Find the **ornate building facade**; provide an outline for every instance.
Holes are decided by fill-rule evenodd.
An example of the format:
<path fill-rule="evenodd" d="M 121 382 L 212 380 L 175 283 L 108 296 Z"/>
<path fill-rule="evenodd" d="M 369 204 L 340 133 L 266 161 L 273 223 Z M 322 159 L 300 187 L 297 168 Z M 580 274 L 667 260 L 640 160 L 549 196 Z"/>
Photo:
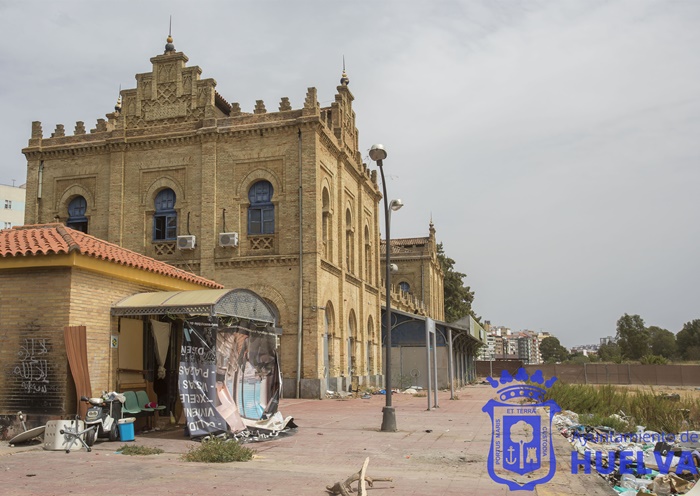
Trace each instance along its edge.
<path fill-rule="evenodd" d="M 187 66 L 188 56 L 175 50 L 170 39 L 164 54 L 151 58 L 152 71 L 136 75 L 136 88 L 123 90 L 116 108 L 90 130 L 78 121 L 71 136 L 60 123 L 49 137 L 43 137 L 41 122 L 34 122 L 28 146 L 23 151 L 28 162 L 26 224 L 37 224 L 55 221 L 214 280 L 229 288 L 249 288 L 266 299 L 276 309 L 283 332 L 280 347 L 286 395 L 321 397 L 327 389 L 347 388 L 352 380 L 360 384 L 381 382 L 381 316 L 378 203 L 381 197 L 375 171 L 370 171 L 360 157 L 352 94 L 344 75 L 332 105 L 321 108 L 315 88 L 309 88 L 302 108 L 293 109 L 288 98 L 282 98 L 276 111 L 268 111 L 263 101 L 257 101 L 253 113 L 242 112 L 238 103 L 230 104 L 217 92 L 214 79 L 201 79 L 201 68 Z"/>
<path fill-rule="evenodd" d="M 435 320 L 444 321 L 444 274 L 438 256 L 434 225 L 431 220 L 429 227 L 429 236 L 424 237 L 392 239 L 390 258 L 396 266 L 396 271 L 392 276 L 392 305 L 399 310 L 429 317 Z M 385 265 L 386 243 L 382 239 L 381 244 L 381 255 L 382 275 L 385 274 Z"/>

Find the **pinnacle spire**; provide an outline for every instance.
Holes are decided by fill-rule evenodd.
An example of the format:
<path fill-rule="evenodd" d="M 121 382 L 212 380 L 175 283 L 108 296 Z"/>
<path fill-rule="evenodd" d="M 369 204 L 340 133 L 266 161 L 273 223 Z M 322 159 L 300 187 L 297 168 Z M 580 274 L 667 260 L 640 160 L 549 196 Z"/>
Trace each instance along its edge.
<path fill-rule="evenodd" d="M 176 51 L 173 43 L 172 32 L 172 16 L 170 16 L 169 31 L 168 37 L 167 37 L 164 54 L 173 53 Z"/>
<path fill-rule="evenodd" d="M 121 113 L 122 105 L 121 87 L 121 83 L 119 87 L 119 92 L 117 101 L 114 108 L 115 112 L 119 113 L 120 111 Z"/>
<path fill-rule="evenodd" d="M 345 59 L 343 54 L 343 68 L 342 75 L 340 81 L 341 85 L 346 86 L 348 86 L 350 81 L 349 80 L 346 73 L 345 64 Z"/>

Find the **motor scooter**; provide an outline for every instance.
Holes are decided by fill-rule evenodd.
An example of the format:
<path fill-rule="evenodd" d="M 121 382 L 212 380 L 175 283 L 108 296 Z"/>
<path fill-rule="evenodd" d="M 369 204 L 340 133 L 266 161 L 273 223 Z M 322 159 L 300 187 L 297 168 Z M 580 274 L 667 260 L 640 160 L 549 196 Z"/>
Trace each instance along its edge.
<path fill-rule="evenodd" d="M 98 437 L 107 438 L 111 441 L 115 441 L 119 439 L 118 421 L 121 417 L 121 403 L 118 399 L 105 395 L 101 397 L 88 398 L 81 395 L 81 400 L 86 402 L 91 405 L 86 414 L 84 421 L 87 428 L 94 426 L 95 428 L 85 433 L 85 441 L 88 446 L 92 446 Z"/>

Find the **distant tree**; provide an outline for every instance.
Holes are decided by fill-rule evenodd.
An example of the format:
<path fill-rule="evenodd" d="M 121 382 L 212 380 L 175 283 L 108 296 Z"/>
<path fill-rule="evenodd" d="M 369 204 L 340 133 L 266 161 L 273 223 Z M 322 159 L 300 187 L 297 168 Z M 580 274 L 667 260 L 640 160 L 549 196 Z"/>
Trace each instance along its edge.
<path fill-rule="evenodd" d="M 583 354 L 582 352 L 577 351 L 572 353 L 568 354 L 567 361 L 571 363 L 581 364 L 584 363 L 588 363 L 591 361 L 589 357 L 588 356 Z"/>
<path fill-rule="evenodd" d="M 471 291 L 469 286 L 465 286 L 463 280 L 467 277 L 466 274 L 458 272 L 454 269 L 455 261 L 447 256 L 444 251 L 442 243 L 437 244 L 437 257 L 444 273 L 444 292 L 445 320 L 448 322 L 453 322 L 465 316 L 470 315 L 478 321 L 479 319 L 473 312 L 471 307 L 474 297 L 474 292 Z"/>
<path fill-rule="evenodd" d="M 650 326 L 648 329 L 649 332 L 651 351 L 653 355 L 660 356 L 670 360 L 674 359 L 677 355 L 676 336 L 671 332 L 665 329 L 660 328 L 656 326 Z"/>
<path fill-rule="evenodd" d="M 617 343 L 611 342 L 611 343 L 600 345 L 598 351 L 598 355 L 601 362 L 621 363 L 622 359 L 622 354 L 619 346 Z"/>
<path fill-rule="evenodd" d="M 566 360 L 568 353 L 565 347 L 562 346 L 558 338 L 552 336 L 548 337 L 545 337 L 541 342 L 539 347 L 541 356 L 543 361 L 548 363 L 555 362 L 561 362 Z"/>
<path fill-rule="evenodd" d="M 658 355 L 653 355 L 649 354 L 651 355 L 646 355 L 640 358 L 640 363 L 643 364 L 656 365 L 656 364 L 660 365 L 664 365 L 668 363 L 668 361 L 665 357 Z"/>
<path fill-rule="evenodd" d="M 700 359 L 700 319 L 697 319 L 690 322 L 685 323 L 681 331 L 676 336 L 677 348 L 685 360 L 696 360 Z"/>
<path fill-rule="evenodd" d="M 649 333 L 645 326 L 642 318 L 638 315 L 632 315 L 624 314 L 617 322 L 617 341 L 624 359 L 637 360 L 650 353 L 649 340 Z"/>

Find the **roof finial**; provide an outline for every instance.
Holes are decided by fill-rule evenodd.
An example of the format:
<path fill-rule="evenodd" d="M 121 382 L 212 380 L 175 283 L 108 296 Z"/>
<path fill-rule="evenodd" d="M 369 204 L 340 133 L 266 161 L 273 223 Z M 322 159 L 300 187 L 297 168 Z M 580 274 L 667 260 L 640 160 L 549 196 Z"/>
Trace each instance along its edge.
<path fill-rule="evenodd" d="M 172 14 L 170 17 L 169 30 L 169 34 L 167 38 L 167 42 L 165 46 L 165 50 L 164 54 L 167 54 L 171 52 L 173 53 L 175 52 L 175 48 L 173 43 L 173 39 L 171 34 L 172 30 Z"/>
<path fill-rule="evenodd" d="M 343 67 L 342 76 L 340 80 L 341 85 L 346 86 L 348 86 L 350 81 L 349 80 L 346 73 L 345 66 L 345 59 L 343 54 Z"/>
<path fill-rule="evenodd" d="M 121 83 L 119 86 L 119 92 L 117 102 L 114 108 L 117 113 L 121 112 L 122 106 L 121 87 Z"/>

